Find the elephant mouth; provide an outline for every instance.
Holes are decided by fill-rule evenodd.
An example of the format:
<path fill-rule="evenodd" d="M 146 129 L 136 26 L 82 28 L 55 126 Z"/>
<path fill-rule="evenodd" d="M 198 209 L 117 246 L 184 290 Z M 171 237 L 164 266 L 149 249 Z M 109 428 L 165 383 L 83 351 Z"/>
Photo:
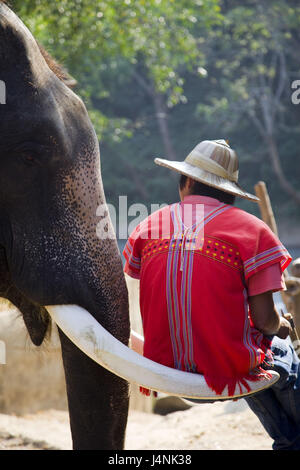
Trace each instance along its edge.
<path fill-rule="evenodd" d="M 26 296 L 17 288 L 12 280 L 12 278 L 7 259 L 5 248 L 0 244 L 0 297 L 7 300 L 16 307 L 21 312 L 26 328 L 33 343 L 37 346 L 41 345 L 46 335 L 50 325 L 50 316 L 44 307 L 34 302 Z"/>

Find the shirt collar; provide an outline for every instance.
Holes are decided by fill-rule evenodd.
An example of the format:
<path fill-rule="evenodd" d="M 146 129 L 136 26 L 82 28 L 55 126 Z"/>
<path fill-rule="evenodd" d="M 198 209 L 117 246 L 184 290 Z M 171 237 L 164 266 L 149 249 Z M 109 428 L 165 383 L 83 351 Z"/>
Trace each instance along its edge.
<path fill-rule="evenodd" d="M 217 199 L 211 197 L 198 195 L 189 195 L 184 197 L 183 203 L 196 204 L 202 204 L 214 206 L 220 205 L 221 202 Z"/>

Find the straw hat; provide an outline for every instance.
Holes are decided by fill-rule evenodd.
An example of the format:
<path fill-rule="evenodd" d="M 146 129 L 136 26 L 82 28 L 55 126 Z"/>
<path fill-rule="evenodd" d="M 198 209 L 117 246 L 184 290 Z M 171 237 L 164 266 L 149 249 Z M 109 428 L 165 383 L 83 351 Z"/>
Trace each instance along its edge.
<path fill-rule="evenodd" d="M 168 168 L 185 175 L 195 180 L 231 194 L 238 196 L 256 202 L 260 200 L 254 195 L 247 192 L 240 187 L 238 183 L 239 166 L 237 154 L 228 144 L 225 140 L 219 140 L 211 141 L 207 140 L 199 143 L 189 154 L 183 162 L 171 161 L 165 159 L 155 158 L 155 163 Z"/>

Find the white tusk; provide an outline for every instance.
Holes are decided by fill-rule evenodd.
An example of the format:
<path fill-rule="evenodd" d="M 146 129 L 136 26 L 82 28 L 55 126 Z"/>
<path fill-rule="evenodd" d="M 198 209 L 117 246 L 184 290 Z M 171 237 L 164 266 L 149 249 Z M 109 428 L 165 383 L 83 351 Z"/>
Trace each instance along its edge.
<path fill-rule="evenodd" d="M 221 395 L 217 395 L 207 384 L 203 375 L 181 371 L 159 364 L 144 357 L 130 349 L 105 330 L 88 311 L 76 305 L 56 305 L 45 307 L 58 326 L 74 344 L 93 360 L 105 368 L 122 378 L 130 382 L 135 383 L 152 390 L 163 392 L 170 395 L 193 398 L 213 400 L 234 398 L 249 395 L 245 387 L 242 392 L 238 388 L 233 397 L 228 395 L 226 386 Z M 279 373 L 268 371 L 272 377 L 253 382 L 248 382 L 252 393 L 257 392 L 274 384 L 279 378 Z"/>

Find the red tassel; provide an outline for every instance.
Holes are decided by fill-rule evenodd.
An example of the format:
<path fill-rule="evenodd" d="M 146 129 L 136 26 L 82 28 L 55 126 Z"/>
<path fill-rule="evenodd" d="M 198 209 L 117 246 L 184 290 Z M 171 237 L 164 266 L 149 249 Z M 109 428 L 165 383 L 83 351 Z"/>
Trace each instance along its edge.
<path fill-rule="evenodd" d="M 148 396 L 150 396 L 151 392 L 149 389 L 142 387 L 140 387 L 140 392 L 145 395 Z"/>
<path fill-rule="evenodd" d="M 143 387 L 140 386 L 139 391 L 140 389 L 140 392 L 146 396 L 150 396 L 151 394 L 151 390 L 147 388 Z M 156 397 L 157 397 L 157 393 L 156 391 L 152 391 L 153 396 Z"/>

